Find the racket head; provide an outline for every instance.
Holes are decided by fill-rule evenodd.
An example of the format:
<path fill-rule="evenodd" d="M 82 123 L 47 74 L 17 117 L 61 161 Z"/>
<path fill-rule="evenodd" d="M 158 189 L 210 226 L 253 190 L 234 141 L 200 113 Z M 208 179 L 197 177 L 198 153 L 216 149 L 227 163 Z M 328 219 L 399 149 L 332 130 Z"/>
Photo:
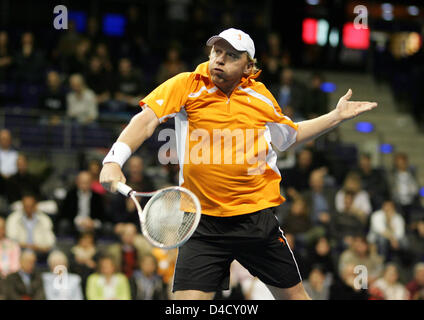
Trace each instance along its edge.
<path fill-rule="evenodd" d="M 140 217 L 142 231 L 147 240 L 157 247 L 165 249 L 170 249 L 178 247 L 182 245 L 189 239 L 196 229 L 199 223 L 201 216 L 201 205 L 196 195 L 189 190 L 183 187 L 174 186 L 166 188 L 160 190 L 153 195 L 144 208 Z"/>

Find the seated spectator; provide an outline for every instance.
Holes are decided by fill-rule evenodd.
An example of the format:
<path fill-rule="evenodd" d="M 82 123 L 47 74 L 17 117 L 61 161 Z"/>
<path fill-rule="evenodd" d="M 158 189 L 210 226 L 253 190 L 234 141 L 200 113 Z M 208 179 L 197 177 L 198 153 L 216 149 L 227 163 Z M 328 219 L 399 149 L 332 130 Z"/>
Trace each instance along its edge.
<path fill-rule="evenodd" d="M 47 73 L 46 86 L 44 93 L 40 96 L 38 108 L 48 113 L 49 117 L 49 124 L 56 124 L 60 122 L 59 116 L 66 111 L 66 98 L 65 91 L 62 85 L 62 81 L 60 75 L 57 71 L 50 71 Z"/>
<path fill-rule="evenodd" d="M 21 84 L 32 84 L 41 83 L 43 74 L 44 74 L 45 62 L 42 52 L 37 49 L 34 43 L 34 36 L 32 32 L 24 32 L 21 37 L 21 46 L 14 58 L 14 66 L 16 81 Z"/>
<path fill-rule="evenodd" d="M 26 250 L 22 252 L 20 259 L 20 270 L 7 276 L 6 281 L 6 300 L 45 300 L 45 294 L 41 274 L 36 269 L 36 254 L 30 250 Z"/>
<path fill-rule="evenodd" d="M 401 250 L 406 248 L 405 225 L 404 219 L 400 214 L 396 212 L 395 203 L 391 200 L 386 200 L 383 204 L 382 208 L 371 215 L 370 228 L 368 236 L 368 240 L 372 243 L 376 244 L 379 252 L 383 256 L 390 261 L 393 255 Z"/>
<path fill-rule="evenodd" d="M 135 155 L 129 158 L 123 169 L 126 177 L 126 184 L 130 186 L 135 190 L 142 192 L 149 192 L 156 189 L 152 181 L 144 172 L 144 163 L 141 157 Z M 139 227 L 138 215 L 134 204 L 132 200 L 118 195 L 111 195 L 111 203 L 109 208 L 111 216 L 115 224 L 124 223 L 133 223 Z M 140 200 L 140 202 L 143 208 L 148 201 L 148 197 Z"/>
<path fill-rule="evenodd" d="M 311 220 L 314 225 L 321 225 L 328 226 L 331 220 L 331 218 L 335 213 L 336 211 L 334 203 L 335 195 L 335 191 L 331 188 L 325 187 L 324 182 L 325 171 L 321 169 L 317 169 L 312 171 L 309 178 L 309 183 L 310 189 L 309 189 L 302 193 L 306 203 L 310 204 L 311 208 Z"/>
<path fill-rule="evenodd" d="M 0 300 L 4 299 L 5 291 L 5 278 L 10 274 L 18 271 L 20 267 L 19 261 L 20 255 L 20 248 L 18 244 L 14 241 L 10 239 L 6 238 L 5 222 L 4 218 L 0 217 L 0 257 L 3 257 L 0 261 Z"/>
<path fill-rule="evenodd" d="M 75 119 L 78 123 L 83 124 L 87 124 L 91 123 L 97 119 L 98 115 L 98 107 L 95 94 L 92 90 L 86 87 L 84 79 L 80 74 L 74 74 L 70 76 L 69 80 L 71 91 L 66 95 L 67 103 L 67 114 L 69 118 Z"/>
<path fill-rule="evenodd" d="M 305 104 L 306 90 L 305 85 L 301 82 L 294 78 L 294 74 L 292 69 L 288 68 L 284 68 L 280 74 L 280 78 L 279 85 L 271 89 L 271 91 L 278 103 L 284 113 L 287 107 L 291 107 L 295 112 L 293 119 L 297 121 L 301 119 L 305 118 Z"/>
<path fill-rule="evenodd" d="M 87 282 L 86 295 L 88 300 L 131 300 L 131 295 L 129 281 L 125 275 L 117 272 L 112 258 L 105 256 L 99 259 L 98 272 L 91 274 L 88 278 Z"/>
<path fill-rule="evenodd" d="M 0 30 L 0 83 L 5 81 L 9 79 L 10 77 L 10 71 L 12 66 L 13 58 L 11 53 L 11 49 L 10 47 L 8 34 L 6 31 L 2 30 L 1 32 Z"/>
<path fill-rule="evenodd" d="M 368 276 L 368 283 L 371 284 L 381 275 L 383 263 L 383 257 L 377 254 L 370 246 L 365 237 L 361 236 L 355 236 L 349 248 L 344 251 L 341 255 L 339 259 L 338 266 L 338 271 L 341 277 L 343 272 L 343 271 L 347 265 L 352 265 L 356 266 L 361 265 L 365 266 L 367 268 Z"/>
<path fill-rule="evenodd" d="M 317 73 L 312 73 L 310 80 L 310 84 L 306 90 L 305 107 L 305 114 L 306 118 L 310 119 L 315 118 L 328 112 L 329 102 L 329 97 L 327 92 L 324 92 L 321 88 L 322 83 L 323 85 L 324 80 L 321 74 Z"/>
<path fill-rule="evenodd" d="M 334 275 L 335 271 L 335 264 L 334 253 L 331 248 L 328 238 L 324 236 L 319 238 L 313 245 L 310 249 L 307 255 L 307 263 L 305 264 L 307 267 L 306 273 L 309 274 L 310 266 L 320 266 L 321 271 L 326 275 Z"/>
<path fill-rule="evenodd" d="M 69 190 L 62 204 L 60 222 L 60 233 L 69 235 L 76 236 L 77 232 L 97 231 L 106 234 L 110 231 L 111 227 L 108 222 L 108 218 L 105 212 L 102 196 L 92 191 L 91 187 L 92 181 L 92 177 L 90 173 L 86 171 L 82 171 L 77 175 L 75 186 Z"/>
<path fill-rule="evenodd" d="M 422 263 L 417 263 L 414 267 L 414 277 L 406 286 L 406 287 L 409 292 L 409 296 L 411 300 L 424 300 L 424 262 L 420 262 Z"/>
<path fill-rule="evenodd" d="M 306 234 L 312 227 L 309 210 L 306 203 L 302 197 L 296 197 L 290 207 L 290 210 L 288 214 L 282 222 L 282 227 L 285 232 L 289 233 L 294 235 L 297 241 L 304 243 Z"/>
<path fill-rule="evenodd" d="M 104 187 L 100 184 L 99 179 L 99 177 L 102 165 L 100 161 L 95 159 L 89 161 L 88 167 L 88 171 L 91 175 L 92 179 L 91 188 L 92 191 L 101 195 L 105 195 L 107 192 Z"/>
<path fill-rule="evenodd" d="M 104 106 L 103 104 L 111 98 L 110 87 L 111 89 L 111 77 L 110 73 L 105 70 L 102 66 L 100 58 L 96 56 L 94 56 L 90 59 L 88 71 L 85 75 L 87 86 L 93 90 L 96 96 L 96 100 L 102 110 Z"/>
<path fill-rule="evenodd" d="M 94 234 L 87 232 L 80 234 L 76 245 L 71 248 L 70 265 L 70 271 L 80 276 L 81 278 L 82 288 L 86 288 L 86 282 L 89 275 L 95 272 L 96 267 L 99 254 L 95 245 Z"/>
<path fill-rule="evenodd" d="M 369 295 L 367 290 L 359 286 L 355 283 L 355 279 L 357 275 L 354 271 L 355 269 L 355 264 L 350 263 L 348 264 L 344 264 L 341 270 L 340 274 L 340 278 L 335 279 L 330 287 L 330 293 L 329 300 L 369 300 Z"/>
<path fill-rule="evenodd" d="M 389 188 L 383 170 L 374 168 L 372 166 L 371 158 L 370 154 L 362 153 L 359 158 L 358 168 L 354 171 L 360 176 L 361 180 L 361 184 L 363 188 L 369 195 L 371 202 L 373 210 L 377 210 L 377 208 L 380 208 L 385 198 L 390 196 Z"/>
<path fill-rule="evenodd" d="M 308 293 L 312 300 L 327 300 L 329 299 L 331 280 L 331 276 L 327 275 L 323 269 L 319 266 L 313 266 L 308 278 L 305 280 L 303 284 L 306 291 Z"/>
<path fill-rule="evenodd" d="M 354 205 L 354 194 L 350 192 L 344 192 L 343 201 L 344 199 L 343 211 L 336 213 L 331 220 L 330 231 L 331 238 L 337 242 L 339 246 L 343 250 L 346 246 L 350 244 L 354 236 L 361 235 L 365 234 L 366 229 L 366 225 L 364 219 L 364 213 Z"/>
<path fill-rule="evenodd" d="M 424 261 L 424 218 L 421 218 L 411 224 L 411 228 L 407 235 L 408 251 L 413 264 Z"/>
<path fill-rule="evenodd" d="M 408 156 L 404 153 L 396 153 L 394 157 L 394 167 L 392 172 L 390 176 L 390 184 L 392 187 L 392 194 L 394 198 L 395 202 L 401 206 L 406 223 L 409 224 L 410 222 L 410 214 L 417 200 L 419 189 L 419 185 L 414 173 L 412 169 L 409 164 Z"/>
<path fill-rule="evenodd" d="M 158 263 L 155 257 L 151 254 L 146 254 L 141 256 L 139 264 L 139 269 L 134 272 L 130 281 L 132 292 L 132 296 L 134 300 L 168 300 L 168 295 L 166 286 L 162 278 L 158 273 Z"/>
<path fill-rule="evenodd" d="M 17 164 L 18 152 L 12 148 L 12 137 L 10 131 L 7 129 L 1 129 L 0 132 L 0 174 L 3 178 L 7 178 L 16 173 L 17 171 Z"/>
<path fill-rule="evenodd" d="M 103 69 L 107 72 L 112 72 L 113 70 L 108 45 L 104 42 L 99 42 L 95 48 L 94 55 L 98 57 L 100 60 L 102 68 Z"/>
<path fill-rule="evenodd" d="M 66 73 L 69 74 L 77 73 L 81 74 L 87 69 L 88 63 L 88 55 L 90 50 L 91 44 L 88 39 L 82 38 L 77 44 L 74 52 L 69 58 L 66 65 Z"/>
<path fill-rule="evenodd" d="M 368 193 L 362 188 L 361 184 L 361 180 L 359 176 L 355 173 L 351 172 L 346 176 L 344 183 L 343 188 L 338 191 L 336 195 L 335 201 L 335 205 L 338 212 L 344 212 L 346 203 L 344 200 L 346 193 L 350 193 L 353 197 L 353 201 L 352 205 L 356 210 L 355 214 L 361 221 L 364 225 L 367 221 L 368 217 L 372 210 L 372 208 Z"/>
<path fill-rule="evenodd" d="M 40 260 L 44 260 L 47 254 L 55 244 L 56 238 L 53 229 L 53 225 L 52 221 L 48 215 L 42 212 L 37 210 L 37 200 L 35 196 L 31 194 L 27 194 L 22 197 L 23 210 L 15 211 L 9 215 L 6 221 L 6 231 L 7 237 L 18 242 L 21 248 L 33 250 L 37 255 Z"/>
<path fill-rule="evenodd" d="M 294 190 L 300 193 L 308 190 L 309 186 L 309 180 L 311 172 L 315 169 L 313 161 L 313 154 L 311 150 L 305 148 L 300 151 L 297 155 L 296 164 L 293 168 L 286 170 L 282 175 L 286 178 L 281 181 L 283 186 L 288 192 L 290 188 L 296 189 Z"/>
<path fill-rule="evenodd" d="M 156 85 L 162 84 L 162 83 L 180 73 L 187 71 L 187 67 L 185 63 L 181 60 L 180 55 L 180 50 L 174 46 L 168 49 L 165 61 L 159 66 L 158 72 L 156 76 Z"/>
<path fill-rule="evenodd" d="M 44 172 L 39 175 L 32 174 L 28 170 L 28 164 L 27 157 L 21 153 L 17 159 L 17 165 L 18 171 L 13 175 L 6 181 L 6 194 L 10 205 L 11 204 L 22 199 L 22 196 L 27 193 L 34 194 L 38 199 L 41 196 L 40 191 L 40 187 L 47 177 L 50 172 L 48 168 Z"/>
<path fill-rule="evenodd" d="M 60 34 L 59 40 L 56 48 L 53 53 L 54 58 L 60 58 L 63 65 L 63 69 L 66 69 L 66 65 L 68 60 L 71 56 L 75 54 L 75 51 L 78 44 L 82 39 L 82 36 L 78 32 L 76 28 L 76 21 L 70 20 L 68 24 L 68 28 L 62 32 Z"/>
<path fill-rule="evenodd" d="M 138 268 L 138 262 L 141 257 L 151 252 L 152 246 L 145 240 L 143 236 L 137 234 L 137 230 L 136 225 L 129 223 L 123 225 L 120 229 L 120 238 L 121 242 L 117 244 L 110 245 L 107 251 L 109 256 L 114 260 L 114 263 L 117 267 L 117 271 L 124 273 L 130 279 L 134 270 Z"/>
<path fill-rule="evenodd" d="M 395 264 L 391 264 L 391 263 L 386 265 L 384 272 L 382 277 L 376 280 L 370 288 L 370 293 L 374 299 L 387 300 L 409 300 L 409 292 L 403 284 L 399 282 L 399 273 L 398 268 Z"/>
<path fill-rule="evenodd" d="M 63 252 L 57 250 L 50 253 L 47 260 L 51 272 L 43 272 L 42 277 L 45 294 L 47 300 L 83 300 L 83 298 L 80 275 L 68 273 L 68 260 L 66 256 Z"/>
<path fill-rule="evenodd" d="M 122 105 L 118 108 L 121 110 L 125 110 L 129 111 L 134 110 L 135 107 L 139 107 L 138 102 L 144 97 L 143 90 L 143 83 L 141 73 L 136 69 L 135 71 L 132 65 L 132 62 L 127 58 L 123 58 L 119 60 L 118 74 L 114 79 L 113 87 L 114 85 L 114 96 L 116 101 Z"/>

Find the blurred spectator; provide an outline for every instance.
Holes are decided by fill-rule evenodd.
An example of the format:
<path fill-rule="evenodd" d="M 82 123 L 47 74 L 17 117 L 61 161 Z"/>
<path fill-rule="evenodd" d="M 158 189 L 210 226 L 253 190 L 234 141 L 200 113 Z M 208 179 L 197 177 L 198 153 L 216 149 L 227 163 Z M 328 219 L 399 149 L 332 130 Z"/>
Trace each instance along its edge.
<path fill-rule="evenodd" d="M 93 234 L 88 232 L 80 234 L 77 241 L 77 244 L 71 248 L 70 267 L 70 271 L 77 274 L 81 277 L 82 288 L 86 288 L 86 283 L 88 276 L 94 272 L 96 268 L 99 254 L 96 247 Z"/>
<path fill-rule="evenodd" d="M 389 300 L 409 300 L 409 292 L 403 284 L 399 282 L 399 273 L 398 268 L 395 264 L 391 264 L 391 263 L 386 265 L 384 272 L 382 277 L 376 280 L 370 288 L 370 293 L 374 299 Z"/>
<path fill-rule="evenodd" d="M 130 110 L 139 107 L 138 103 L 144 96 L 143 90 L 144 91 L 142 78 L 141 74 L 138 70 L 134 70 L 131 61 L 127 58 L 123 58 L 119 60 L 118 73 L 113 82 L 114 92 L 116 101 L 123 106 L 118 109 L 125 110 Z"/>
<path fill-rule="evenodd" d="M 58 42 L 58 45 L 53 55 L 58 58 L 60 58 L 63 60 L 62 63 L 66 63 L 71 56 L 75 54 L 75 51 L 78 44 L 82 39 L 82 36 L 78 33 L 76 29 L 76 25 L 75 21 L 71 20 L 68 23 L 68 28 L 66 31 L 62 32 Z"/>
<path fill-rule="evenodd" d="M 326 173 L 325 170 L 317 169 L 312 171 L 309 177 L 309 184 L 310 188 L 303 192 L 303 196 L 305 200 L 311 207 L 311 222 L 315 225 L 322 224 L 320 225 L 328 226 L 331 220 L 331 218 L 336 212 L 334 201 L 335 197 L 335 191 L 333 188 L 325 187 L 324 181 L 324 177 Z"/>
<path fill-rule="evenodd" d="M 309 86 L 306 90 L 305 112 L 305 116 L 309 119 L 315 118 L 324 114 L 328 113 L 329 102 L 329 98 L 328 93 L 323 91 L 321 88 L 321 86 L 324 80 L 321 74 L 317 73 L 312 73 Z"/>
<path fill-rule="evenodd" d="M 87 283 L 86 294 L 88 300 L 131 300 L 131 295 L 129 282 L 126 276 L 121 273 L 117 273 L 114 263 L 112 258 L 105 256 L 100 258 L 98 272 L 91 274 L 88 278 Z"/>
<path fill-rule="evenodd" d="M 283 176 L 282 183 L 285 188 L 288 192 L 290 194 L 289 188 L 294 188 L 296 192 L 301 192 L 305 191 L 309 189 L 309 181 L 311 172 L 314 170 L 313 155 L 312 151 L 306 148 L 299 151 L 297 158 L 295 167 L 286 170 L 282 175 Z"/>
<path fill-rule="evenodd" d="M 9 79 L 10 77 L 10 72 L 13 60 L 9 43 L 9 39 L 8 34 L 7 32 L 3 30 L 4 31 L 0 31 L 0 83 Z"/>
<path fill-rule="evenodd" d="M 339 258 L 338 263 L 338 271 L 340 276 L 343 276 L 343 271 L 347 265 L 352 265 L 356 266 L 361 265 L 367 267 L 368 279 L 368 283 L 371 284 L 381 275 L 383 264 L 383 257 L 377 254 L 367 241 L 365 237 L 361 236 L 355 236 L 352 241 L 349 248 L 344 251 Z"/>
<path fill-rule="evenodd" d="M 88 64 L 88 57 L 91 45 L 90 41 L 87 39 L 81 39 L 76 46 L 75 51 L 70 57 L 68 60 L 66 73 L 68 74 L 72 74 L 76 73 L 80 74 L 84 73 L 87 68 Z"/>
<path fill-rule="evenodd" d="M 414 277 L 406 286 L 406 287 L 409 292 L 409 296 L 411 300 L 424 300 L 424 262 L 420 262 L 422 263 L 417 263 L 414 267 Z"/>
<path fill-rule="evenodd" d="M 331 281 L 331 277 L 325 274 L 325 272 L 318 266 L 313 266 L 308 278 L 303 283 L 305 289 L 307 293 L 308 293 L 312 300 L 328 300 L 329 298 Z"/>
<path fill-rule="evenodd" d="M 21 84 L 34 84 L 41 83 L 42 79 L 42 75 L 44 74 L 45 63 L 43 55 L 35 46 L 34 41 L 34 37 L 32 32 L 24 32 L 21 37 L 21 48 L 17 53 L 14 58 L 14 66 L 16 81 Z"/>
<path fill-rule="evenodd" d="M 172 77 L 182 72 L 187 71 L 187 67 L 185 63 L 181 60 L 180 55 L 180 51 L 177 47 L 173 46 L 173 47 L 169 48 L 167 52 L 166 60 L 159 66 L 158 72 L 156 76 L 156 82 L 158 85 L 161 84 Z"/>
<path fill-rule="evenodd" d="M 98 107 L 95 94 L 92 90 L 86 87 L 84 79 L 80 74 L 73 74 L 69 79 L 70 86 L 71 90 L 66 96 L 67 102 L 67 115 L 71 118 L 76 119 L 77 122 L 81 124 L 88 124 L 96 120 L 98 116 Z"/>
<path fill-rule="evenodd" d="M 99 179 L 99 177 L 101 169 L 101 162 L 98 160 L 94 159 L 90 161 L 89 162 L 88 167 L 88 171 L 91 175 L 92 181 L 91 186 L 91 190 L 96 193 L 103 195 L 107 192 L 104 187 L 100 184 Z"/>
<path fill-rule="evenodd" d="M 119 231 L 120 239 L 120 243 L 114 244 L 109 246 L 107 252 L 109 256 L 113 259 L 118 271 L 122 272 L 130 279 L 134 270 L 138 268 L 138 262 L 142 256 L 150 253 L 152 248 L 150 244 L 141 235 L 137 234 L 137 229 L 135 225 L 130 223 L 126 223 L 121 226 Z"/>
<path fill-rule="evenodd" d="M 326 275 L 335 275 L 335 252 L 332 251 L 328 237 L 323 236 L 317 239 L 311 247 L 307 255 L 307 263 L 304 264 L 307 268 L 306 273 L 309 274 L 311 266 L 319 266 L 322 272 Z"/>
<path fill-rule="evenodd" d="M 340 278 L 336 278 L 333 282 L 330 288 L 330 300 L 368 300 L 369 296 L 367 290 L 360 287 L 355 286 L 355 279 L 357 275 L 354 271 L 355 267 L 355 264 L 348 263 L 350 264 L 344 264 L 341 270 L 340 274 Z"/>
<path fill-rule="evenodd" d="M 168 300 L 168 295 L 166 286 L 162 278 L 158 273 L 158 263 L 155 257 L 151 254 L 146 254 L 141 256 L 139 260 L 139 269 L 134 272 L 131 279 L 130 283 L 132 291 L 133 300 Z"/>
<path fill-rule="evenodd" d="M 355 207 L 354 203 L 354 195 L 350 192 L 345 192 L 344 198 L 344 202 L 343 211 L 338 212 L 334 215 L 330 226 L 330 230 L 331 238 L 336 241 L 339 246 L 344 249 L 346 245 L 349 245 L 353 237 L 360 235 L 365 235 L 366 229 L 366 222 L 363 218 L 363 212 L 359 209 Z"/>
<path fill-rule="evenodd" d="M 57 71 L 49 71 L 47 74 L 46 85 L 46 89 L 39 99 L 39 103 L 38 107 L 42 110 L 48 112 L 51 117 L 49 122 L 53 124 L 59 122 L 58 116 L 66 111 L 66 97 L 64 89 L 62 85 L 62 81 L 60 75 Z"/>
<path fill-rule="evenodd" d="M 370 228 L 368 238 L 370 242 L 376 244 L 379 252 L 382 255 L 387 259 L 390 259 L 394 253 L 402 249 L 406 249 L 405 224 L 403 217 L 398 213 L 396 211 L 395 204 L 390 200 L 386 200 L 383 204 L 382 208 L 371 215 L 370 224 Z"/>
<path fill-rule="evenodd" d="M 68 234 L 75 236 L 77 231 L 80 232 L 91 231 L 89 232 L 100 231 L 107 234 L 109 230 L 108 220 L 103 203 L 103 199 L 101 195 L 92 191 L 91 187 L 92 181 L 92 175 L 87 171 L 81 171 L 76 178 L 75 186 L 69 190 L 62 204 L 61 210 L 60 225 L 59 229 L 61 234 Z"/>
<path fill-rule="evenodd" d="M 407 236 L 408 250 L 412 263 L 424 262 L 424 217 L 414 222 L 413 222 Z"/>
<path fill-rule="evenodd" d="M 111 98 L 111 81 L 112 81 L 110 72 L 107 72 L 102 65 L 100 58 L 97 56 L 92 56 L 89 62 L 88 70 L 85 75 L 86 82 L 89 88 L 93 90 L 96 96 L 96 100 L 100 107 L 100 110 L 102 110 L 104 106 L 103 104 Z"/>
<path fill-rule="evenodd" d="M 126 184 L 130 186 L 135 190 L 142 192 L 149 192 L 156 189 L 152 181 L 144 172 L 144 160 L 139 156 L 135 155 L 130 157 L 123 168 L 127 179 Z M 110 210 L 110 214 L 114 223 L 134 223 L 135 225 L 139 225 L 138 217 L 135 206 L 132 200 L 123 197 L 119 195 L 112 195 Z M 145 198 L 140 201 L 143 208 L 149 198 Z"/>
<path fill-rule="evenodd" d="M 352 206 L 356 209 L 355 214 L 361 222 L 365 224 L 372 210 L 370 199 L 368 193 L 363 189 L 361 184 L 361 180 L 358 174 L 351 172 L 346 177 L 343 186 L 343 188 L 338 191 L 335 198 L 335 204 L 337 211 L 342 212 L 346 211 L 346 203 L 344 199 L 347 193 L 350 193 L 353 197 L 353 201 Z"/>
<path fill-rule="evenodd" d="M 102 34 L 99 28 L 99 25 L 98 18 L 92 16 L 87 18 L 87 30 L 85 35 L 90 42 L 92 47 L 95 47 L 100 43 L 105 41 L 105 37 Z"/>
<path fill-rule="evenodd" d="M 6 237 L 5 221 L 4 218 L 0 217 L 0 257 L 3 257 L 0 261 L 0 299 L 4 296 L 5 292 L 5 278 L 10 274 L 18 271 L 20 267 L 19 259 L 21 251 L 19 245 L 14 241 Z"/>
<path fill-rule="evenodd" d="M 414 173 L 409 164 L 408 155 L 404 153 L 396 153 L 394 157 L 394 167 L 392 172 L 390 176 L 390 184 L 392 187 L 392 192 L 394 199 L 402 208 L 406 223 L 410 223 L 410 214 L 418 195 L 419 190 L 419 186 L 416 178 Z"/>
<path fill-rule="evenodd" d="M 36 269 L 36 256 L 34 252 L 30 250 L 26 250 L 22 252 L 20 259 L 20 270 L 9 275 L 6 279 L 6 300 L 44 300 L 45 296 L 41 274 Z"/>
<path fill-rule="evenodd" d="M 102 42 L 98 43 L 95 49 L 94 55 L 96 55 L 100 60 L 102 68 L 103 69 L 107 72 L 112 72 L 113 70 L 109 50 L 107 45 L 105 42 Z"/>
<path fill-rule="evenodd" d="M 53 229 L 53 225 L 52 221 L 48 215 L 42 212 L 37 210 L 37 200 L 35 196 L 31 194 L 27 194 L 22 197 L 23 210 L 15 211 L 9 215 L 6 221 L 6 231 L 7 237 L 18 242 L 21 248 L 26 249 L 30 249 L 37 253 L 38 258 L 43 260 L 45 256 L 52 248 L 55 244 L 56 238 Z"/>
<path fill-rule="evenodd" d="M 261 77 L 266 85 L 272 87 L 278 85 L 281 72 L 283 68 L 282 61 L 282 53 L 280 43 L 280 36 L 276 33 L 269 33 L 267 36 L 267 48 L 264 54 L 261 59 L 263 64 Z"/>
<path fill-rule="evenodd" d="M 12 204 L 13 202 L 21 200 L 23 195 L 27 193 L 34 194 L 38 199 L 41 196 L 40 191 L 40 187 L 46 179 L 50 172 L 48 168 L 39 174 L 37 175 L 33 174 L 28 171 L 28 161 L 25 155 L 21 153 L 18 156 L 17 161 L 17 165 L 18 171 L 13 175 L 6 181 L 6 192 L 9 203 Z"/>
<path fill-rule="evenodd" d="M 43 272 L 42 277 L 45 294 L 47 300 L 83 300 L 83 298 L 80 275 L 68 273 L 68 260 L 65 254 L 59 250 L 55 250 L 50 253 L 47 260 L 51 272 Z"/>
<path fill-rule="evenodd" d="M 296 121 L 301 119 L 305 117 L 305 102 L 306 90 L 304 84 L 294 78 L 293 69 L 285 68 L 280 75 L 280 80 L 279 85 L 274 87 L 270 89 L 278 103 L 284 113 L 286 113 L 285 108 L 289 106 L 293 108 L 294 112 L 294 118 Z"/>
<path fill-rule="evenodd" d="M 361 184 L 364 190 L 368 192 L 371 203 L 374 210 L 381 207 L 384 199 L 390 196 L 389 188 L 383 170 L 374 168 L 372 167 L 371 158 L 370 154 L 366 153 L 362 153 L 359 158 L 358 167 L 355 171 L 361 178 Z"/>
<path fill-rule="evenodd" d="M 17 166 L 18 152 L 12 148 L 12 139 L 11 132 L 7 129 L 1 129 L 0 132 L 0 173 L 3 178 L 7 178 L 16 173 L 17 171 Z"/>

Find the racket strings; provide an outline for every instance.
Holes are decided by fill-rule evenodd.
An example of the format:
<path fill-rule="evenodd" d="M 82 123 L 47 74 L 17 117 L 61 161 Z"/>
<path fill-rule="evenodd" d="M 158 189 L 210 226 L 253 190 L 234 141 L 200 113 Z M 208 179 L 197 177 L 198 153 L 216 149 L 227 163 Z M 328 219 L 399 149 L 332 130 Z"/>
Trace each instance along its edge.
<path fill-rule="evenodd" d="M 192 229 L 196 219 L 196 205 L 194 199 L 188 194 L 180 190 L 170 189 L 172 190 L 164 190 L 159 194 L 152 198 L 149 206 L 145 210 L 145 227 L 148 234 L 152 239 L 166 246 L 170 246 L 183 240 Z"/>

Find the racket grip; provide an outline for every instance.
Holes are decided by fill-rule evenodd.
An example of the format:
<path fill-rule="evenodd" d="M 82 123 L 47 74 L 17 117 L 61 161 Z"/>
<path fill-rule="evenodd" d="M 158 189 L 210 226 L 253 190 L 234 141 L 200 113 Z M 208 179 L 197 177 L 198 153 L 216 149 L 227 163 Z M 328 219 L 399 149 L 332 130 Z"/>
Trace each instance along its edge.
<path fill-rule="evenodd" d="M 123 195 L 127 197 L 128 197 L 133 190 L 132 188 L 125 184 L 121 182 L 118 182 L 117 185 L 117 191 Z"/>

